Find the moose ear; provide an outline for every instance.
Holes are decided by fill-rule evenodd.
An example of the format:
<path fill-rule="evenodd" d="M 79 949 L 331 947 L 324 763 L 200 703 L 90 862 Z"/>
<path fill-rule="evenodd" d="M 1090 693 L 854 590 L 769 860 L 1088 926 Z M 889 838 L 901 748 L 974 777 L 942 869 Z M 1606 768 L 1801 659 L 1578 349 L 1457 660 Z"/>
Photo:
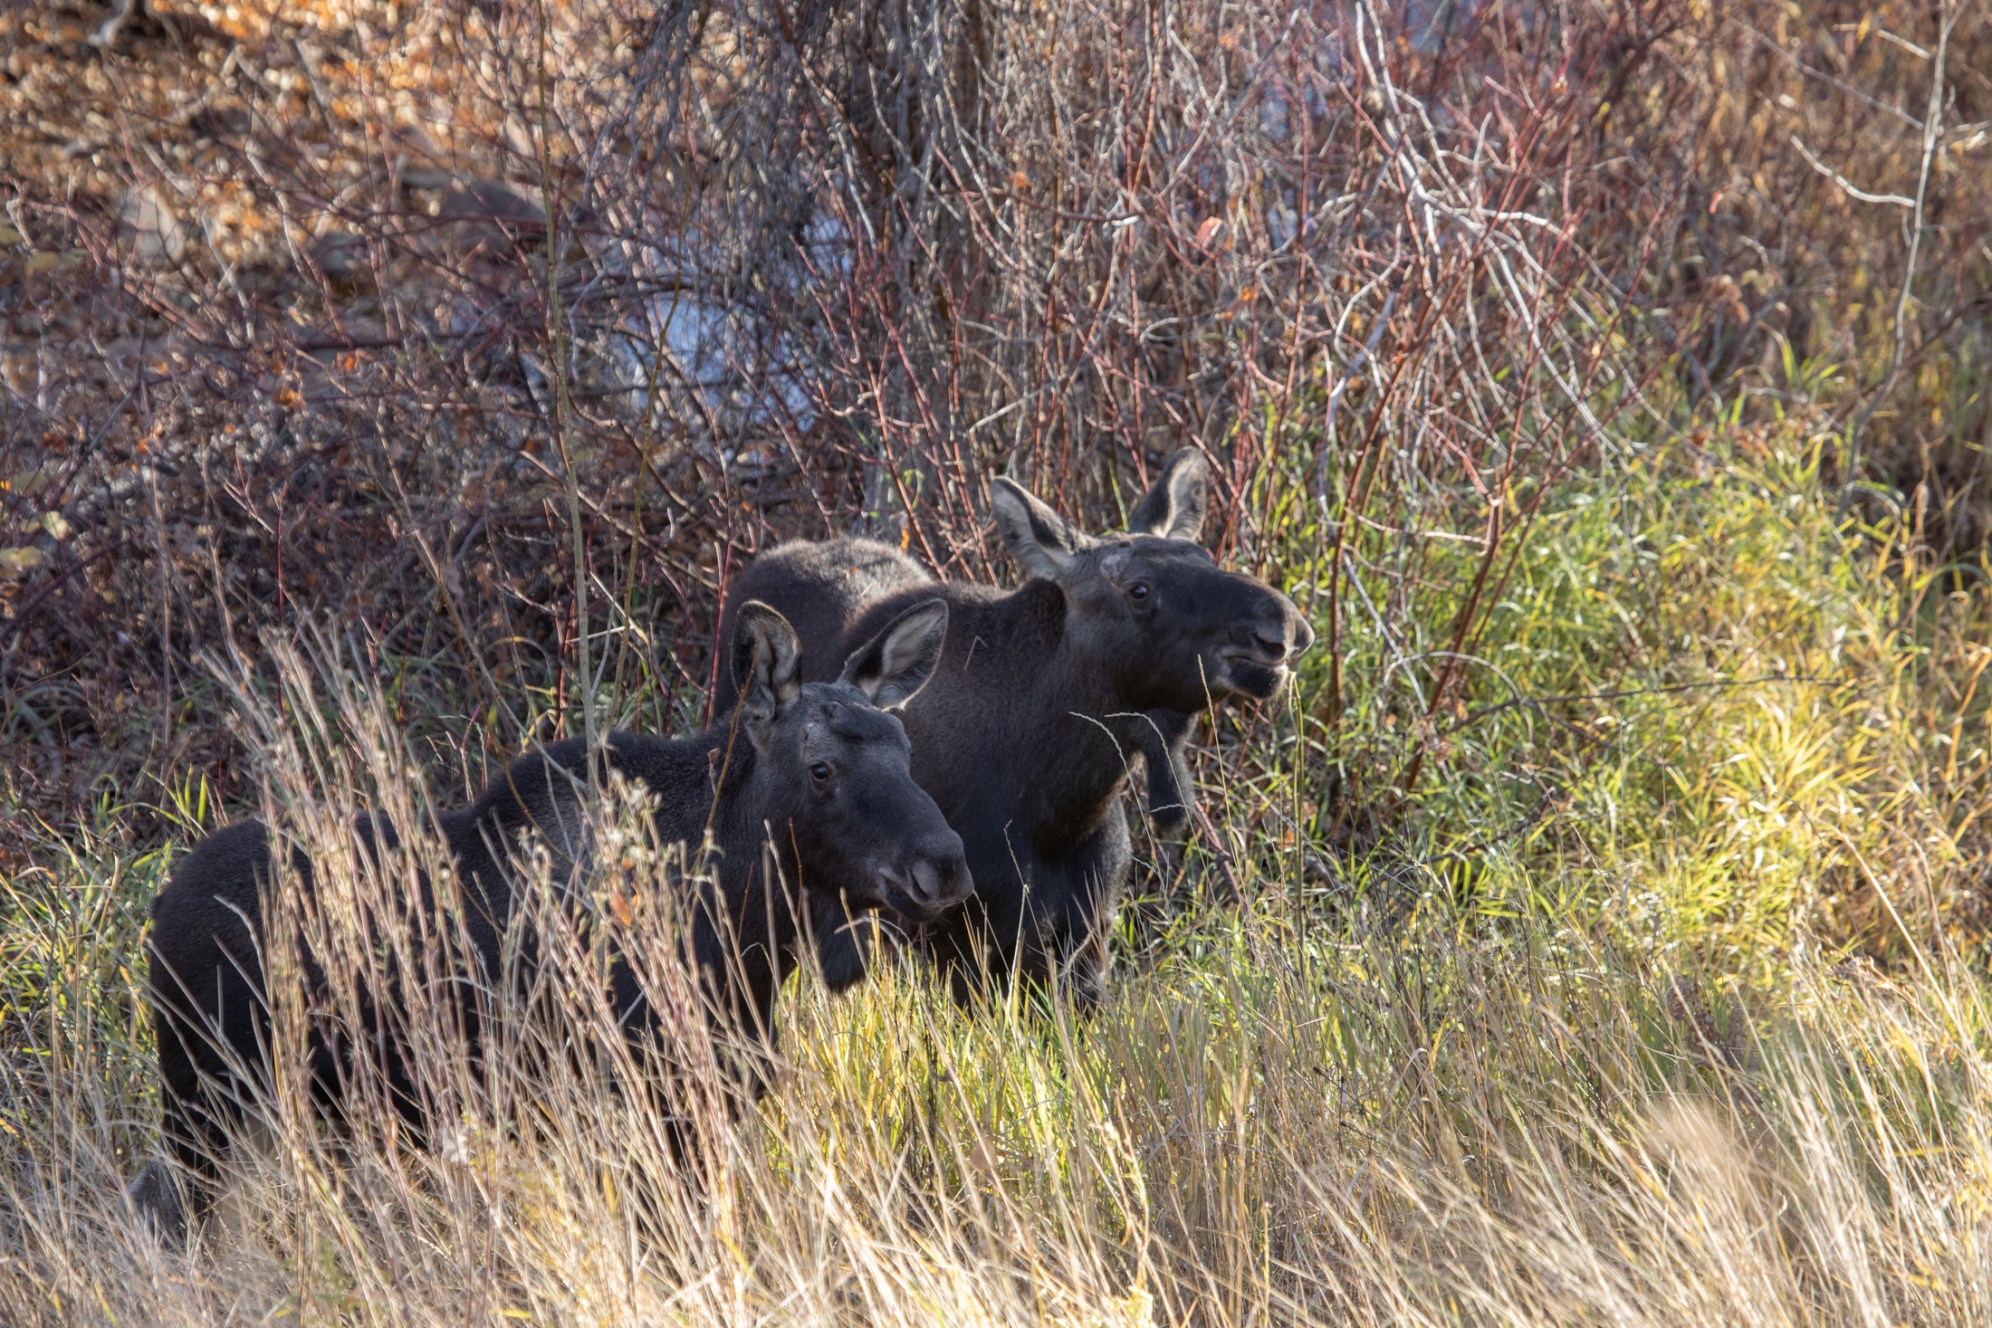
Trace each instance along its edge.
<path fill-rule="evenodd" d="M 924 601 L 896 616 L 885 628 L 849 656 L 839 679 L 861 689 L 875 706 L 884 709 L 900 705 L 916 694 L 932 675 L 939 661 L 948 618 L 948 603 L 937 598 Z"/>
<path fill-rule="evenodd" d="M 732 647 L 732 671 L 740 696 L 739 704 L 742 717 L 759 730 L 772 723 L 795 699 L 800 690 L 800 645 L 792 626 L 779 612 L 761 601 L 748 601 L 738 610 Z"/>
<path fill-rule="evenodd" d="M 1196 539 L 1200 534 L 1208 506 L 1210 468 L 1203 455 L 1192 449 L 1185 449 L 1175 454 L 1130 516 L 1127 527 L 1132 533 L 1174 538 Z"/>
<path fill-rule="evenodd" d="M 1006 476 L 991 480 L 992 509 L 998 529 L 1011 554 L 1029 574 L 1057 581 L 1086 540 L 1045 504 Z"/>

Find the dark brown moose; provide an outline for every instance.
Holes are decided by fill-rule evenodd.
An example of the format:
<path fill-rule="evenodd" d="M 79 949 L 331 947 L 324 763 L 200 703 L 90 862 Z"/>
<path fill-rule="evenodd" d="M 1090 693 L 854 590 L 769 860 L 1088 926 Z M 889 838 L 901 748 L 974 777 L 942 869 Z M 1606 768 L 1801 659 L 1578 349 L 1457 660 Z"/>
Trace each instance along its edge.
<path fill-rule="evenodd" d="M 970 584 L 941 584 L 915 560 L 884 544 L 852 538 L 782 544 L 753 561 L 734 585 L 728 604 L 765 601 L 791 617 L 802 639 L 806 673 L 921 599 L 940 594 L 951 607 L 946 641 L 937 675 L 902 716 L 913 745 L 912 772 L 963 838 L 976 887 L 970 903 L 924 930 L 961 1000 L 1014 973 L 1064 984 L 1082 1005 L 1102 999 L 1111 965 L 1110 931 L 1131 862 L 1131 842 L 1120 799 L 1131 771 L 1147 763 L 1152 811 L 1164 825 L 1179 824 L 1189 807 L 1181 753 L 1192 715 L 1232 695 L 1268 698 L 1282 686 L 1292 660 L 1311 645 L 1314 634 L 1290 600 L 1256 577 L 1223 569 L 1198 542 L 1207 505 L 1209 471 L 1201 455 L 1178 453 L 1130 516 L 1127 534 L 1088 537 L 1008 478 L 991 482 L 992 509 L 1003 542 L 1031 579 L 1014 592 Z"/>
<path fill-rule="evenodd" d="M 450 983 L 452 991 L 497 990 L 508 944 L 533 952 L 534 937 L 507 939 L 521 877 L 509 847 L 526 831 L 551 848 L 557 883 L 589 868 L 582 799 L 612 769 L 649 794 L 656 840 L 698 845 L 709 827 L 717 852 L 710 877 L 679 908 L 680 937 L 703 987 L 709 1025 L 766 1047 L 778 988 L 816 938 L 830 987 L 848 986 L 864 973 L 831 938 L 865 910 L 889 909 L 923 922 L 965 899 L 971 887 L 962 842 L 909 772 L 908 737 L 893 709 L 912 700 L 935 671 L 949 610 L 944 600 L 929 597 L 905 604 L 849 654 L 834 681 L 802 681 L 796 633 L 777 611 L 755 603 L 738 609 L 731 638 L 738 712 L 686 741 L 617 732 L 599 748 L 592 772 L 584 740 L 556 742 L 521 757 L 467 809 L 437 813 L 436 826 L 455 860 L 461 915 L 480 979 Z M 167 1150 L 188 1186 L 156 1160 L 133 1185 L 133 1203 L 161 1234 L 177 1240 L 210 1202 L 219 1164 L 248 1106 L 268 1090 L 270 1014 L 262 960 L 273 876 L 270 834 L 252 819 L 218 830 L 189 853 L 153 905 L 149 988 L 157 1031 Z M 423 1126 L 405 1038 L 390 1034 L 339 1044 L 315 1024 L 309 1049 L 312 1092 L 336 1117 L 347 1079 L 362 1063 L 383 1075 L 392 1099 L 419 1138 Z M 657 1020 L 627 957 L 617 957 L 609 973 L 610 996 L 637 1052 L 657 1034 Z M 473 1055 L 491 1014 L 488 1001 L 459 994 L 456 1012 Z M 425 879 L 417 902 L 402 901 L 404 925 L 439 925 L 439 902 Z M 377 816 L 361 818 L 355 832 L 368 854 L 395 841 L 394 828 Z M 323 969 L 307 951 L 301 955 L 306 987 L 325 982 Z M 392 992 L 379 1004 L 362 992 L 362 1023 L 370 1027 Z M 300 856 L 291 877 L 311 891 L 311 864 Z"/>

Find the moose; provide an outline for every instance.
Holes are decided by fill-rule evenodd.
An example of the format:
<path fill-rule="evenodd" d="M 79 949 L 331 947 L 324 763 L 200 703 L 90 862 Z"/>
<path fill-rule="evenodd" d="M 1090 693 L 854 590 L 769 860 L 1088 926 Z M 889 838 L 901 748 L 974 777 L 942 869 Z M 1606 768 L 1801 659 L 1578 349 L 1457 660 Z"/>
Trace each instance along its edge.
<path fill-rule="evenodd" d="M 775 999 L 786 977 L 818 947 L 826 986 L 841 990 L 864 976 L 843 933 L 869 910 L 889 910 L 917 923 L 931 921 L 969 896 L 971 883 L 961 839 L 910 774 L 908 738 L 898 715 L 935 673 L 950 607 L 936 596 L 905 605 L 846 655 L 833 679 L 804 681 L 798 636 L 777 610 L 750 602 L 736 609 L 731 638 L 736 700 L 714 727 L 683 741 L 618 731 L 592 751 L 584 738 L 551 743 L 521 756 L 469 807 L 433 815 L 457 875 L 459 916 L 475 972 L 450 985 L 458 993 L 494 990 L 503 979 L 505 949 L 533 954 L 534 937 L 510 935 L 524 882 L 515 843 L 542 843 L 555 866 L 554 888 L 577 893 L 591 868 L 584 802 L 614 771 L 646 799 L 657 842 L 698 845 L 707 834 L 716 851 L 706 877 L 678 876 L 677 941 L 697 978 L 709 1029 L 771 1050 Z M 132 1204 L 157 1232 L 177 1243 L 212 1202 L 221 1160 L 259 1094 L 269 1092 L 271 1003 L 263 961 L 277 876 L 269 828 L 249 819 L 216 831 L 191 850 L 153 903 L 148 986 L 157 1036 L 166 1150 L 185 1187 L 164 1160 L 154 1160 L 131 1186 Z M 309 1086 L 320 1107 L 335 1120 L 354 1072 L 378 1073 L 416 1138 L 424 1128 L 406 1040 L 390 1032 L 340 1040 L 316 1020 L 309 1036 Z M 659 1019 L 627 954 L 616 954 L 607 974 L 610 999 L 636 1054 L 655 1043 Z M 440 925 L 442 894 L 423 878 L 397 913 L 403 925 Z M 454 1012 L 474 1056 L 495 1005 L 463 993 Z M 355 824 L 359 851 L 372 856 L 400 842 L 384 816 L 372 815 Z M 322 995 L 325 970 L 302 945 L 299 964 L 307 990 Z M 310 893 L 313 865 L 298 853 L 290 877 Z M 391 997 L 363 991 L 363 1025 Z"/>
<path fill-rule="evenodd" d="M 1029 578 L 1015 591 L 941 581 L 910 556 L 879 542 L 850 537 L 779 544 L 746 567 L 730 592 L 725 626 L 754 601 L 774 605 L 797 624 L 806 661 L 831 660 L 914 603 L 938 596 L 951 606 L 941 662 L 933 681 L 902 713 L 913 748 L 911 771 L 962 837 L 975 884 L 971 901 L 924 930 L 927 946 L 964 1003 L 1015 975 L 1064 988 L 1083 1009 L 1104 999 L 1111 971 L 1110 931 L 1131 864 L 1131 838 L 1119 801 L 1133 771 L 1146 766 L 1152 815 L 1163 829 L 1177 828 L 1187 816 L 1189 779 L 1182 755 L 1193 716 L 1230 696 L 1269 698 L 1281 687 L 1293 660 L 1312 645 L 1313 632 L 1290 599 L 1256 577 L 1222 568 L 1198 542 L 1208 505 L 1209 468 L 1198 452 L 1176 453 L 1130 515 L 1126 534 L 1087 536 L 1009 478 L 991 481 L 992 512 L 1002 541 Z M 862 951 L 867 938 L 853 931 L 842 938 Z M 862 966 L 862 952 L 841 962 Z"/>

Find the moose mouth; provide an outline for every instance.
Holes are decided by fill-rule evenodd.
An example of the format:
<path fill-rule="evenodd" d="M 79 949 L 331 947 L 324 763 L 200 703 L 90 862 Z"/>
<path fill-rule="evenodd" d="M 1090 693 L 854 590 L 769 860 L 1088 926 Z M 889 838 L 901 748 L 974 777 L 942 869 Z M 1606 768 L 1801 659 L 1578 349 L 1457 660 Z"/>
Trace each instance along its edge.
<path fill-rule="evenodd" d="M 1232 689 L 1262 700 L 1272 697 L 1284 683 L 1289 673 L 1285 654 L 1270 656 L 1250 651 L 1224 651 L 1221 657 L 1225 664 L 1225 680 Z"/>
<path fill-rule="evenodd" d="M 967 892 L 953 893 L 946 875 L 935 871 L 931 865 L 923 864 L 911 870 L 890 868 L 877 871 L 876 878 L 880 908 L 900 922 L 918 925 L 933 921 L 964 899 Z"/>
<path fill-rule="evenodd" d="M 939 906 L 917 902 L 903 891 L 892 890 L 885 892 L 882 910 L 891 920 L 908 930 L 932 921 L 948 910 L 946 905 Z"/>

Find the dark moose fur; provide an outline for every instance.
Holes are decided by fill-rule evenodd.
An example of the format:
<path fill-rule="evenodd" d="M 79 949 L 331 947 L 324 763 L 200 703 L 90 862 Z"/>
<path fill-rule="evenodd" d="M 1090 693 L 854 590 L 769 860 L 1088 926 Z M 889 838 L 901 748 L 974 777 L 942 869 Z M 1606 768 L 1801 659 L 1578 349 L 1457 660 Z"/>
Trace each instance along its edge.
<path fill-rule="evenodd" d="M 709 823 L 716 848 L 716 894 L 682 910 L 711 1018 L 750 1040 L 771 1041 L 775 995 L 813 934 L 828 985 L 846 987 L 865 972 L 847 926 L 864 911 L 885 908 L 928 921 L 965 898 L 970 886 L 961 840 L 909 774 L 909 740 L 891 708 L 915 695 L 934 671 L 949 609 L 933 597 L 905 609 L 854 652 L 836 681 L 802 681 L 796 634 L 779 614 L 763 605 L 745 605 L 732 632 L 739 712 L 687 741 L 618 732 L 603 745 L 592 773 L 582 740 L 556 742 L 520 757 L 470 807 L 436 814 L 436 825 L 457 864 L 467 936 L 487 988 L 498 982 L 518 877 L 509 848 L 528 827 L 545 837 L 557 863 L 586 868 L 580 804 L 591 783 L 612 768 L 648 790 L 657 841 L 698 844 Z M 133 1185 L 133 1202 L 156 1229 L 176 1240 L 210 1202 L 221 1156 L 264 1082 L 241 1083 L 238 1071 L 265 1077 L 270 1017 L 259 958 L 272 870 L 270 836 L 261 821 L 248 820 L 212 833 L 186 857 L 152 907 L 150 986 L 159 1052 L 167 1150 L 190 1185 L 185 1206 L 173 1173 L 155 1160 Z M 312 1091 L 334 1116 L 356 1049 L 332 1043 L 320 1026 L 309 1049 Z M 390 1034 L 368 1056 L 418 1136 L 423 1124 L 405 1047 Z M 611 999 L 638 1049 L 657 1028 L 629 960 L 618 957 L 610 971 Z M 397 842 L 387 818 L 371 815 L 354 827 L 365 853 Z M 402 924 L 434 927 L 439 919 L 432 883 L 424 880 Z M 458 1014 L 473 1052 L 480 1037 L 481 1002 L 460 996 Z M 322 990 L 324 970 L 305 953 L 305 981 Z M 311 890 L 311 864 L 298 854 L 293 877 Z M 779 863 L 775 880 L 763 875 L 770 858 Z"/>
<path fill-rule="evenodd" d="M 913 774 L 963 837 L 976 889 L 970 903 L 928 929 L 928 941 L 963 1000 L 1012 970 L 1036 981 L 1059 979 L 1086 1005 L 1103 997 L 1111 962 L 1109 934 L 1131 861 L 1131 842 L 1119 801 L 1131 769 L 1147 764 L 1151 810 L 1163 828 L 1177 828 L 1188 815 L 1188 777 L 1181 756 L 1193 715 L 1232 695 L 1268 698 L 1281 686 L 1291 660 L 1312 645 L 1313 632 L 1288 598 L 1255 577 L 1222 569 L 1198 542 L 1207 504 L 1209 469 L 1198 453 L 1177 454 L 1130 516 L 1128 534 L 1088 537 L 1007 478 L 992 482 L 993 511 L 1004 543 L 1031 578 L 1017 590 L 940 582 L 914 559 L 881 543 L 851 538 L 783 544 L 756 559 L 734 585 L 728 605 L 767 601 L 798 622 L 806 660 L 834 659 L 843 642 L 862 639 L 910 603 L 939 594 L 951 605 L 946 641 L 938 674 L 902 717 L 913 743 Z"/>

